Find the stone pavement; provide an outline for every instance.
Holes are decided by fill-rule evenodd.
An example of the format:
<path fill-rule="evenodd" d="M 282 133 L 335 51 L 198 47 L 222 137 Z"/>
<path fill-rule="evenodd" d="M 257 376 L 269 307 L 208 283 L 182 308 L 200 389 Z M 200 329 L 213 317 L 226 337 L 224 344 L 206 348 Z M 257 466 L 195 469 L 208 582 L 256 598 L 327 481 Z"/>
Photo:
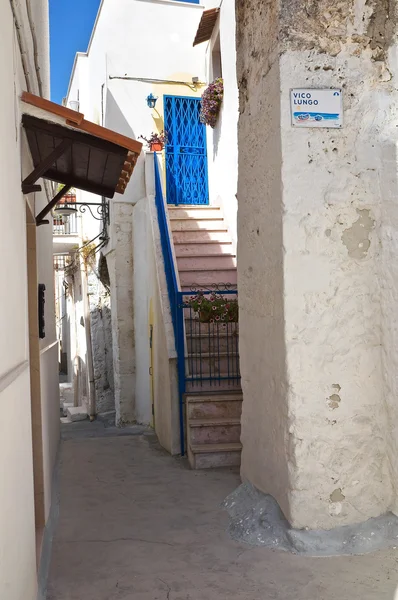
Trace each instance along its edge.
<path fill-rule="evenodd" d="M 208 471 L 190 471 L 185 460 L 172 458 L 161 449 L 153 434 L 136 427 L 129 430 L 104 429 L 103 425 L 86 423 L 62 426 L 65 432 L 61 453 L 60 514 L 52 550 L 47 600 L 338 600 L 393 600 L 395 586 L 398 582 L 398 549 L 369 555 L 353 557 L 311 558 L 250 546 L 233 541 L 228 534 L 228 515 L 219 505 L 240 482 L 238 473 L 230 470 Z"/>

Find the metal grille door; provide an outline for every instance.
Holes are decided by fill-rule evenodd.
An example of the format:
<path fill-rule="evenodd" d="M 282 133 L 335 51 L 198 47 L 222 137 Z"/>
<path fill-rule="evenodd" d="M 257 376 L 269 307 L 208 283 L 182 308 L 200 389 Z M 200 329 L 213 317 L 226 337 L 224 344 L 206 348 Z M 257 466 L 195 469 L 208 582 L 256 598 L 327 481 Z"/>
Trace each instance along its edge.
<path fill-rule="evenodd" d="M 168 138 L 166 146 L 166 174 L 167 204 L 205 205 L 209 204 L 207 162 L 206 133 L 205 125 L 200 122 L 200 98 L 164 96 L 164 120 Z"/>

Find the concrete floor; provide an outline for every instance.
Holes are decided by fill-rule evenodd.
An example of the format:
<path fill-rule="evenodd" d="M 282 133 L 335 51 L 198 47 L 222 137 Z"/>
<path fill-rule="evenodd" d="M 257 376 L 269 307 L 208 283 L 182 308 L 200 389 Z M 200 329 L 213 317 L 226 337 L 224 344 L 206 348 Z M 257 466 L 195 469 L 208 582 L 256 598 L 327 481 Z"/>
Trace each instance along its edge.
<path fill-rule="evenodd" d="M 94 437 L 87 437 L 89 423 L 70 425 L 63 442 L 61 460 L 60 515 L 53 545 L 47 600 L 348 600 L 393 600 L 395 587 L 398 582 L 398 549 L 360 557 L 316 558 L 301 557 L 262 548 L 253 548 L 233 541 L 227 533 L 228 517 L 219 504 L 239 483 L 238 473 L 230 471 L 189 471 L 185 460 L 171 458 L 158 445 L 153 435 L 118 435 L 113 428 L 104 433 L 98 425 Z"/>

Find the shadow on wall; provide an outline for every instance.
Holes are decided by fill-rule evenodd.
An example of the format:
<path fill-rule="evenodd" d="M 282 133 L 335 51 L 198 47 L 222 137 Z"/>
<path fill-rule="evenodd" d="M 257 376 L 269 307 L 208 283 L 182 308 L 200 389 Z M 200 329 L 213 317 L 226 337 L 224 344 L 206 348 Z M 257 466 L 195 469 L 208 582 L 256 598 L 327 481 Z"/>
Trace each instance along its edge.
<path fill-rule="evenodd" d="M 108 88 L 106 99 L 106 103 L 105 126 L 117 132 L 136 140 L 137 136 L 119 106 L 113 93 Z M 126 199 L 136 201 L 146 196 L 145 183 L 145 158 L 143 152 L 139 157 L 126 192 Z M 131 104 L 131 111 L 134 112 L 134 106 Z M 123 85 L 129 85 L 125 81 Z M 133 193 L 133 198 L 130 197 Z"/>
<path fill-rule="evenodd" d="M 109 290 L 110 282 L 108 267 L 106 258 L 101 254 L 98 265 L 98 295 L 95 304 L 90 304 L 91 332 L 93 355 L 93 361 L 96 401 L 96 413 L 101 413 L 115 410 L 114 385 L 113 360 L 113 348 L 111 314 L 111 299 Z"/>
<path fill-rule="evenodd" d="M 218 116 L 217 123 L 214 129 L 213 130 L 213 161 L 215 160 L 218 154 L 219 144 L 221 136 L 222 128 L 223 113 L 223 109 L 221 109 Z"/>

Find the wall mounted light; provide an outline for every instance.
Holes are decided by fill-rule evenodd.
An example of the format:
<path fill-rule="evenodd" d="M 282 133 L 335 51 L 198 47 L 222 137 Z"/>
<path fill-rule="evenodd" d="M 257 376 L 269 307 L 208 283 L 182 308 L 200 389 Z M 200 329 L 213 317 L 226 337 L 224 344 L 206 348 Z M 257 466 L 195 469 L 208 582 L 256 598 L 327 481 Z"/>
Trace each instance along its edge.
<path fill-rule="evenodd" d="M 152 92 L 151 94 L 148 95 L 146 99 L 148 107 L 152 109 L 155 108 L 158 97 L 153 96 Z"/>

